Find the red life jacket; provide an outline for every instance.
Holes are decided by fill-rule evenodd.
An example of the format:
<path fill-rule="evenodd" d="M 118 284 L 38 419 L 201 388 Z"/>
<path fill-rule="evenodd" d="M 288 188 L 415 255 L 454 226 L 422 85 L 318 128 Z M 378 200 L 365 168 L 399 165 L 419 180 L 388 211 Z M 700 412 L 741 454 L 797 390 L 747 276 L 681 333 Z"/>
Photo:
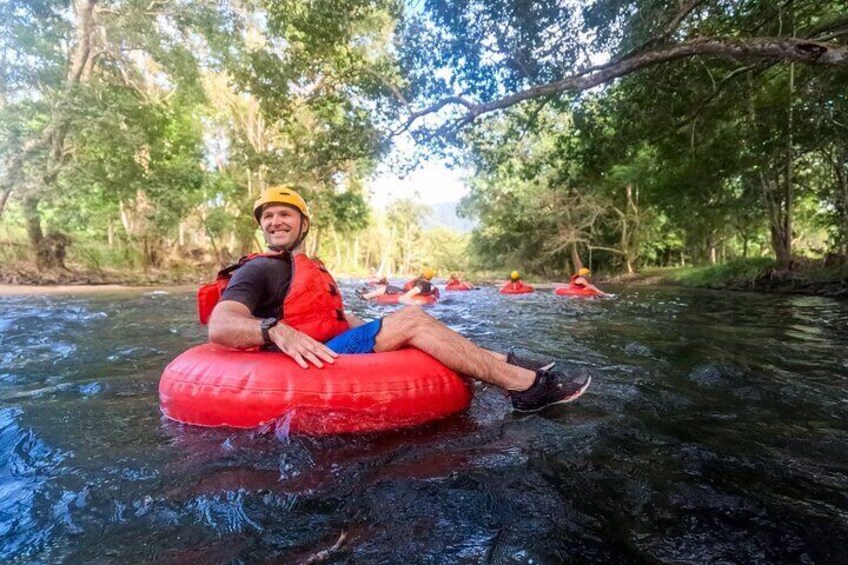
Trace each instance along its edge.
<path fill-rule="evenodd" d="M 337 284 L 322 263 L 318 260 L 311 260 L 304 254 L 289 255 L 286 251 L 276 253 L 252 254 L 242 258 L 239 262 L 220 271 L 215 281 L 202 286 L 198 291 L 198 312 L 201 324 L 206 325 L 213 310 L 227 286 L 234 271 L 249 261 L 258 257 L 284 258 L 292 256 L 292 276 L 288 291 L 281 306 L 283 322 L 319 341 L 324 342 L 349 329 L 349 325 L 344 316 L 343 302 Z"/>
<path fill-rule="evenodd" d="M 569 284 L 573 287 L 581 288 L 585 288 L 585 284 L 579 283 L 579 284 L 575 282 L 580 276 L 576 274 L 571 276 Z"/>
<path fill-rule="evenodd" d="M 309 259 L 306 255 L 301 253 L 293 256 L 293 273 L 288 293 L 284 299 L 282 308 L 283 316 L 282 320 L 288 325 L 305 333 L 317 341 L 324 342 L 342 333 L 350 328 L 344 314 L 343 302 L 337 284 L 321 261 Z"/>

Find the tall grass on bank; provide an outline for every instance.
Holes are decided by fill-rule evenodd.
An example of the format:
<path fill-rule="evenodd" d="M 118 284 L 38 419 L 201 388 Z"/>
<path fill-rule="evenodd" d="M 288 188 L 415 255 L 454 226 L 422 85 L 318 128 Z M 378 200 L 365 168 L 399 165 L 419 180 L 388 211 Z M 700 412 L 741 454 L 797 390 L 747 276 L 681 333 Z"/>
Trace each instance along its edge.
<path fill-rule="evenodd" d="M 776 266 L 776 262 L 769 258 L 751 258 L 734 260 L 722 264 L 698 266 L 677 267 L 656 270 L 664 279 L 671 283 L 694 287 L 722 287 L 734 281 L 753 280 L 765 270 Z"/>

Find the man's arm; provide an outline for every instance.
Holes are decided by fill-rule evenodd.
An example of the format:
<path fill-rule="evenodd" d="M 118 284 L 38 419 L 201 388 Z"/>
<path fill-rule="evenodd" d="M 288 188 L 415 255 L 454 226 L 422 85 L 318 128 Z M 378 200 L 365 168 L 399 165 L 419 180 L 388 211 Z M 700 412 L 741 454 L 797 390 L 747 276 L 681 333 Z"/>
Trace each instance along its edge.
<path fill-rule="evenodd" d="M 261 332 L 259 319 L 252 316 L 247 306 L 239 302 L 231 300 L 223 300 L 216 305 L 210 317 L 209 324 L 209 341 L 223 346 L 240 349 L 245 349 L 263 345 L 264 341 Z"/>
<path fill-rule="evenodd" d="M 611 296 L 610 294 L 605 292 L 601 290 L 586 279 L 582 277 L 579 277 L 575 280 L 575 284 L 582 284 L 586 288 L 594 291 L 603 296 Z"/>
<path fill-rule="evenodd" d="M 226 300 L 218 303 L 212 313 L 209 323 L 209 338 L 210 342 L 229 347 L 243 349 L 264 345 L 259 319 L 252 316 L 247 306 L 236 301 Z M 337 354 L 309 336 L 283 323 L 280 322 L 269 330 L 269 336 L 276 346 L 284 353 L 290 356 L 303 368 L 308 368 L 308 362 L 319 368 L 323 368 L 323 362 L 332 364 Z"/>
<path fill-rule="evenodd" d="M 421 289 L 417 286 L 413 286 L 410 290 L 401 295 L 398 299 L 399 303 L 409 304 L 413 304 L 412 298 L 417 295 L 421 294 Z"/>

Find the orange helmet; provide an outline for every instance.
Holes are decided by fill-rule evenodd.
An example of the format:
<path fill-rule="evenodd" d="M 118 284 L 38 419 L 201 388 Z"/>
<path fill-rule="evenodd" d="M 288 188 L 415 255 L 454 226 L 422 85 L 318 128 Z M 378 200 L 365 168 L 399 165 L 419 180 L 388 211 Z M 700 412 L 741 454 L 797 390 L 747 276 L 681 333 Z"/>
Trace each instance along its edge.
<path fill-rule="evenodd" d="M 285 186 L 275 186 L 267 189 L 258 197 L 254 204 L 253 211 L 256 221 L 260 222 L 261 213 L 264 206 L 268 204 L 279 204 L 291 206 L 300 211 L 303 216 L 309 219 L 310 215 L 306 202 L 298 193 L 289 187 Z"/>

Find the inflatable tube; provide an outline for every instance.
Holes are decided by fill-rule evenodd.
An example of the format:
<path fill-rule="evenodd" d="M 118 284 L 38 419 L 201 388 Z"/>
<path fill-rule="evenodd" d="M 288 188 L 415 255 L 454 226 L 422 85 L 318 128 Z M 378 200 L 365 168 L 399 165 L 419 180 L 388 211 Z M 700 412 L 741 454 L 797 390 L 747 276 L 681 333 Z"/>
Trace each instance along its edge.
<path fill-rule="evenodd" d="M 535 291 L 534 287 L 524 284 L 519 285 L 521 286 L 516 286 L 511 283 L 508 283 L 500 289 L 500 294 L 522 294 L 531 293 Z"/>
<path fill-rule="evenodd" d="M 402 294 L 384 294 L 373 299 L 372 301 L 381 304 L 400 304 L 399 299 Z M 436 303 L 438 301 L 435 295 L 417 295 L 412 298 L 412 302 L 422 305 L 427 305 Z"/>
<path fill-rule="evenodd" d="M 585 296 L 583 297 L 598 296 L 600 293 L 596 290 L 592 288 L 568 285 L 570 286 L 560 287 L 555 289 L 555 294 L 561 296 Z"/>
<path fill-rule="evenodd" d="M 312 435 L 369 432 L 412 426 L 439 419 L 463 411 L 469 406 L 472 395 L 470 385 L 455 373 L 428 355 L 416 349 L 361 355 L 340 355 L 334 364 L 322 368 L 303 369 L 285 354 L 257 351 L 239 351 L 212 344 L 204 344 L 185 351 L 170 363 L 163 372 L 159 385 L 160 407 L 166 417 L 187 424 L 216 427 L 252 428 L 268 424 L 289 426 L 290 431 Z"/>
<path fill-rule="evenodd" d="M 474 288 L 470 283 L 464 282 L 456 284 L 448 284 L 444 287 L 446 291 L 468 291 Z"/>
<path fill-rule="evenodd" d="M 436 303 L 439 297 L 438 289 L 433 286 L 433 294 L 425 295 L 416 295 L 412 297 L 413 303 L 421 305 L 428 305 Z M 381 304 L 399 304 L 399 299 L 402 294 L 398 293 L 394 294 L 383 294 L 372 299 L 372 301 Z"/>

